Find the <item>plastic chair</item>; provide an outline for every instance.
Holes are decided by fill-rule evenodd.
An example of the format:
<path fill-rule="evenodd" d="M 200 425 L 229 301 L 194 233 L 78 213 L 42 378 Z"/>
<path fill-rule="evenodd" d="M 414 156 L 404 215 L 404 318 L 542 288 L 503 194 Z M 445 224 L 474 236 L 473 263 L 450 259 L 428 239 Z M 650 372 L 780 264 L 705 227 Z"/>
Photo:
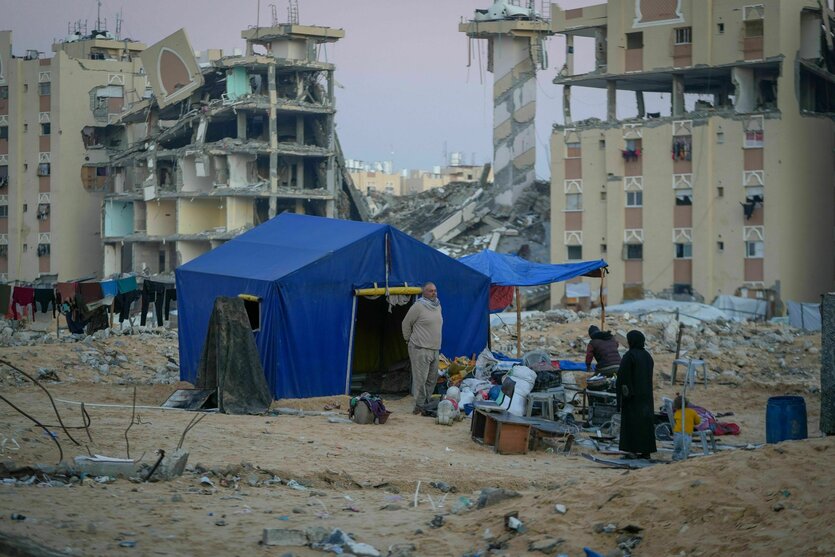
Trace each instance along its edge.
<path fill-rule="evenodd" d="M 552 421 L 554 420 L 554 397 L 553 393 L 543 392 L 530 392 L 527 397 L 525 415 L 529 418 L 532 414 L 533 405 L 536 401 L 541 404 L 541 413 L 542 417 Z"/>
<path fill-rule="evenodd" d="M 685 366 L 687 370 L 684 381 L 692 387 L 694 386 L 697 376 L 697 368 L 701 368 L 703 377 L 704 384 L 706 387 L 708 382 L 707 375 L 707 368 L 704 360 L 696 359 L 675 359 L 672 365 L 671 384 L 675 384 L 675 382 L 678 366 Z"/>

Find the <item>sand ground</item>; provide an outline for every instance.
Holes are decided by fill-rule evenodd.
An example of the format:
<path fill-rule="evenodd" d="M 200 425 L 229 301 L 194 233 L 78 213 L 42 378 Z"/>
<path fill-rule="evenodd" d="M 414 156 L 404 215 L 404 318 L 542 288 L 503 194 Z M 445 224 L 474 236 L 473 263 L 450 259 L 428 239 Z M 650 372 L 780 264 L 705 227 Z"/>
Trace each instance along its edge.
<path fill-rule="evenodd" d="M 835 554 L 834 510 L 835 484 L 826 464 L 834 457 L 835 441 L 820 436 L 818 424 L 820 400 L 815 351 L 802 347 L 810 340 L 819 349 L 819 336 L 800 336 L 786 350 L 798 349 L 797 374 L 764 373 L 767 362 L 735 369 L 742 378 L 724 381 L 721 376 L 691 392 L 696 402 L 716 412 L 734 412 L 727 420 L 740 424 L 742 434 L 719 441 L 741 448 L 634 471 L 604 468 L 581 457 L 582 446 L 568 455 L 537 451 L 504 457 L 470 440 L 469 419 L 448 428 L 410 413 L 411 398 L 389 399 L 386 406 L 394 413 L 384 426 L 329 423 L 327 416 L 251 416 L 209 415 L 185 439 L 190 471 L 174 481 L 150 483 L 84 481 L 76 486 L 0 485 L 0 532 L 27 537 L 57 550 L 76 555 L 322 555 L 313 549 L 259 546 L 263 528 L 340 528 L 385 553 L 390 546 L 408 542 L 419 556 L 485 554 L 491 543 L 498 555 L 581 555 L 585 545 L 605 555 L 616 548 L 623 533 L 598 532 L 594 525 L 638 526 L 642 538 L 632 555 L 789 555 L 822 556 Z M 56 399 L 87 402 L 91 420 L 92 443 L 82 430 L 70 430 L 82 446 L 75 446 L 58 427 L 43 391 L 3 371 L 0 377 L 2 395 L 51 426 L 69 459 L 90 452 L 126 457 L 125 430 L 130 421 L 134 384 L 137 389 L 138 418 L 129 431 L 130 456 L 153 462 L 155 449 L 173 450 L 193 413 L 152 408 L 164 401 L 177 385 L 143 384 L 153 366 L 161 364 L 177 341 L 117 336 L 94 344 L 99 351 L 118 350 L 129 360 L 97 384 L 89 380 L 95 372 L 79 363 L 78 343 L 0 348 L 0 356 L 29 371 L 46 366 L 55 368 L 62 381 L 45 383 Z M 20 450 L 3 450 L 0 461 L 19 465 L 54 464 L 58 453 L 47 435 L 5 404 L 0 406 L 0 437 L 16 439 Z M 809 439 L 745 450 L 744 445 L 764 443 L 766 401 L 771 395 L 803 395 L 807 403 Z M 664 378 L 674 355 L 659 349 L 656 354 L 655 402 L 680 390 Z M 488 486 L 517 490 L 521 495 L 482 509 L 465 508 Z M 347 396 L 277 402 L 273 405 L 316 411 L 336 402 L 347 413 Z M 545 334 L 562 338 L 582 337 L 586 324 L 551 324 Z M 67 402 L 56 403 L 67 425 L 81 425 L 80 406 Z M 515 510 L 527 531 L 518 533 L 505 530 L 504 515 Z M 530 548 L 545 539 L 560 540 L 545 553 Z M 430 483 L 443 481 L 455 490 L 446 494 Z M 444 515 L 444 524 L 436 529 L 429 525 L 436 515 Z M 287 480 L 298 480 L 306 489 L 287 487 Z M 413 504 L 417 482 L 422 483 L 416 508 Z M 565 515 L 554 511 L 555 503 L 567 506 Z M 10 520 L 12 512 L 27 516 L 25 520 Z M 133 548 L 119 547 L 122 541 L 136 541 Z M 657 458 L 668 461 L 670 452 L 660 452 Z M 276 476 L 286 482 L 264 484 Z M 214 486 L 200 484 L 205 474 Z M 578 359 L 578 350 L 564 355 Z"/>

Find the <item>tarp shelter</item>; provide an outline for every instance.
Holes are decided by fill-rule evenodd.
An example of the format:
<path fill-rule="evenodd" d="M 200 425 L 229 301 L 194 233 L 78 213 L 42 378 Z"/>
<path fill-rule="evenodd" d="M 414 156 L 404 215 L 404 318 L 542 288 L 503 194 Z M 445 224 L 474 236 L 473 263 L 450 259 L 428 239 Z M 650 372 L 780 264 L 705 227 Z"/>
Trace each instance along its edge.
<path fill-rule="evenodd" d="M 490 303 L 490 312 L 501 312 L 511 303 L 510 289 L 514 288 L 517 301 L 517 313 L 521 311 L 518 287 L 543 285 L 570 280 L 579 276 L 601 277 L 601 302 L 602 304 L 603 280 L 608 266 L 604 259 L 562 264 L 545 264 L 528 261 L 518 256 L 499 253 L 486 249 L 478 253 L 460 258 L 460 262 L 490 277 L 491 284 Z M 517 318 L 517 357 L 521 351 L 521 318 Z M 605 318 L 605 310 L 601 314 L 601 324 Z"/>
<path fill-rule="evenodd" d="M 534 286 L 566 281 L 581 276 L 601 277 L 602 269 L 608 266 L 605 260 L 583 261 L 575 263 L 557 264 L 545 264 L 528 261 L 518 256 L 507 254 L 501 254 L 488 249 L 478 253 L 460 258 L 460 262 L 490 277 L 491 284 L 497 286 Z"/>
<path fill-rule="evenodd" d="M 256 342 L 270 391 L 275 398 L 297 398 L 348 393 L 352 369 L 358 306 L 355 288 L 417 286 L 429 280 L 437 285 L 444 315 L 442 352 L 450 357 L 481 352 L 486 343 L 489 278 L 388 225 L 339 220 L 284 213 L 178 268 L 175 272 L 178 294 L 180 367 L 182 380 L 194 382 L 215 298 L 219 296 L 248 295 L 258 302 L 248 304 Z"/>

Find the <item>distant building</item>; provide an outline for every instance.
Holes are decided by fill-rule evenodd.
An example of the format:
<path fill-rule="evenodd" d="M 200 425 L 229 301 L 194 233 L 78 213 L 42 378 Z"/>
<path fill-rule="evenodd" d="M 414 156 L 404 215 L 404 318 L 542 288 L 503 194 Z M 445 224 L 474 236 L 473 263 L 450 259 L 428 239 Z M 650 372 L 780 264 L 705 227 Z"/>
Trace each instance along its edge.
<path fill-rule="evenodd" d="M 816 301 L 835 284 L 835 252 L 833 248 L 835 143 L 835 50 L 823 32 L 821 4 L 814 0 L 699 0 L 611 0 L 605 4 L 552 12 L 553 31 L 566 36 L 566 65 L 554 82 L 564 86 L 565 125 L 554 126 L 551 142 L 552 261 L 606 258 L 610 263 L 607 300 L 611 303 L 661 292 L 702 297 L 709 302 L 718 294 L 773 296 L 783 300 Z M 607 110 L 597 119 L 572 121 L 571 102 L 577 86 L 607 90 Z M 573 64 L 575 37 L 593 38 L 594 71 L 576 76 Z M 618 92 L 631 91 L 636 96 L 637 114 L 619 118 Z M 645 93 L 669 94 L 670 105 L 654 115 L 645 108 Z M 555 285 L 551 303 L 559 303 L 566 286 Z"/>
<path fill-rule="evenodd" d="M 146 95 L 146 81 L 138 54 L 146 47 L 142 43 L 118 38 L 104 31 L 95 31 L 89 35 L 73 35 L 53 45 L 54 57 L 45 59 L 36 51 L 28 51 L 25 56 L 12 55 L 12 31 L 0 31 L 0 280 L 33 281 L 41 277 L 69 279 L 97 273 L 102 267 L 100 215 L 108 169 L 97 164 L 106 160 L 104 146 L 92 140 L 118 118 L 124 106 Z"/>

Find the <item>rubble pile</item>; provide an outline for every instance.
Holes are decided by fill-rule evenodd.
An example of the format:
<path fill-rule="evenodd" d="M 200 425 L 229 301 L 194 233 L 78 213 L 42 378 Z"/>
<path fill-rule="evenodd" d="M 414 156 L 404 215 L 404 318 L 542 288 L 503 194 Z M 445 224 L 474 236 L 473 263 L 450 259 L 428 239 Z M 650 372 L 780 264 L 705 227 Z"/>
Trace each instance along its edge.
<path fill-rule="evenodd" d="M 0 321 L 0 347 L 4 348 L 3 357 L 9 361 L 35 372 L 37 379 L 49 382 L 84 382 L 125 385 L 138 384 L 172 384 L 179 381 L 177 330 L 149 326 L 117 327 L 100 330 L 91 335 L 74 335 L 63 332 L 59 338 L 55 332 L 36 331 L 10 327 L 12 323 Z M 16 386 L 28 381 L 0 363 L 0 386 Z M 34 352 L 31 348 L 45 345 Z"/>
<path fill-rule="evenodd" d="M 716 320 L 683 326 L 679 353 L 682 357 L 705 360 L 708 364 L 708 379 L 730 384 L 755 383 L 766 385 L 777 382 L 802 384 L 809 392 L 816 393 L 820 388 L 820 335 L 784 324 Z M 588 325 L 599 324 L 599 309 L 588 313 L 562 309 L 543 312 L 532 312 L 522 319 L 522 351 L 546 350 L 555 358 L 584 361 L 587 339 L 584 331 Z M 650 315 L 636 317 L 628 314 L 606 316 L 606 328 L 614 333 L 624 352 L 627 348 L 626 335 L 629 330 L 638 329 L 645 334 L 648 348 L 658 360 L 673 360 L 676 352 L 679 322 L 672 316 L 665 320 Z M 492 349 L 514 356 L 516 348 L 516 330 L 515 321 L 492 327 Z M 658 367 L 662 375 L 667 373 L 668 366 Z"/>
<path fill-rule="evenodd" d="M 519 197 L 512 208 L 498 207 L 489 191 L 490 185 L 481 186 L 473 183 L 454 183 L 414 195 L 398 197 L 371 191 L 370 198 L 373 214 L 372 221 L 390 224 L 449 255 L 456 258 L 489 248 L 504 253 L 517 253 L 532 261 L 549 262 L 549 232 L 550 206 L 549 183 L 537 182 Z"/>

